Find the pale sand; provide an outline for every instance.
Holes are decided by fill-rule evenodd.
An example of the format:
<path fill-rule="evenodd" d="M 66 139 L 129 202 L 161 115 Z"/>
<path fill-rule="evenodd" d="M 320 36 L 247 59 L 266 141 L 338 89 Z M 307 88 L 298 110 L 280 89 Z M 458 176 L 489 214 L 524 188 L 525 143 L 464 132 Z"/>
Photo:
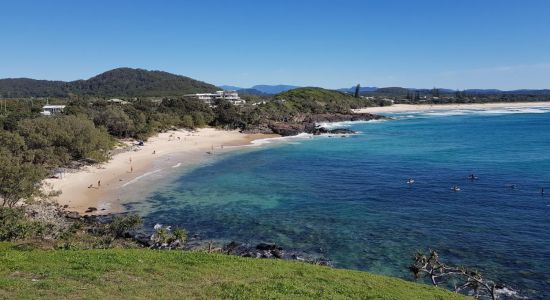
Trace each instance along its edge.
<path fill-rule="evenodd" d="M 450 110 L 465 109 L 478 110 L 493 109 L 514 108 L 518 109 L 523 108 L 539 107 L 550 108 L 550 102 L 517 102 L 513 103 L 500 103 L 468 104 L 412 104 L 396 104 L 391 106 L 377 107 L 370 107 L 353 110 L 356 113 L 388 113 L 411 112 L 431 111 L 438 110 Z"/>
<path fill-rule="evenodd" d="M 225 131 L 207 128 L 193 132 L 181 130 L 163 133 L 151 138 L 142 147 L 135 147 L 139 151 L 129 151 L 114 155 L 110 161 L 99 166 L 88 166 L 77 172 L 64 174 L 61 179 L 47 179 L 44 186 L 46 191 L 62 191 L 61 195 L 52 198 L 62 205 L 67 205 L 68 210 L 83 213 L 90 207 L 98 208 L 97 214 L 116 213 L 125 210 L 116 195 L 126 186 L 136 184 L 150 174 L 157 171 L 153 169 L 155 163 L 168 160 L 167 157 L 172 156 L 177 157 L 178 164 L 172 167 L 182 168 L 192 166 L 211 157 L 207 152 L 217 153 L 236 148 L 224 146 L 239 146 L 249 144 L 253 140 L 273 137 L 278 135 L 242 134 L 236 131 Z M 98 181 L 102 182 L 98 188 Z M 127 145 L 132 144 L 128 140 Z M 99 208 L 100 204 L 104 209 Z"/>

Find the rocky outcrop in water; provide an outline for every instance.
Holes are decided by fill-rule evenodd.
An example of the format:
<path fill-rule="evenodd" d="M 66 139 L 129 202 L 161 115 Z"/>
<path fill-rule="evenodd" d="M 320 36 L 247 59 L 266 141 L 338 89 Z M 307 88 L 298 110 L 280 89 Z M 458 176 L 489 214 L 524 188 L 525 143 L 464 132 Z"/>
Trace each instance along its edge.
<path fill-rule="evenodd" d="M 248 133 L 254 133 L 277 134 L 284 136 L 293 136 L 302 133 L 307 133 L 316 135 L 325 134 L 353 134 L 354 132 L 348 129 L 326 129 L 319 125 L 321 123 L 347 122 L 350 121 L 365 121 L 382 119 L 386 118 L 383 116 L 365 113 L 360 114 L 316 114 L 296 116 L 289 120 L 276 122 L 274 121 L 265 122 L 253 128 L 249 128 L 243 132 Z"/>
<path fill-rule="evenodd" d="M 302 253 L 292 251 L 288 251 L 275 244 L 267 243 L 260 243 L 254 246 L 248 244 L 238 243 L 233 241 L 225 245 L 221 250 L 224 254 L 246 257 L 270 259 L 281 259 L 302 261 L 325 266 L 332 266 L 332 263 L 328 260 L 320 257 L 316 257 Z"/>

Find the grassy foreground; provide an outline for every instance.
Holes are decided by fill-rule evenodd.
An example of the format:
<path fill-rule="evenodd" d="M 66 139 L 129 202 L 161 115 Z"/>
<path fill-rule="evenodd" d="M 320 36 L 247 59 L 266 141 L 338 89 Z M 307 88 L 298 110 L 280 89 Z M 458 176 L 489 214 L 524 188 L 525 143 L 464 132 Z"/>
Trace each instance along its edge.
<path fill-rule="evenodd" d="M 0 299 L 9 298 L 33 299 L 40 298 L 85 299 L 89 298 L 116 299 L 127 298 L 140 299 L 193 298 L 206 299 L 221 298 L 244 299 L 286 299 L 307 298 L 344 299 L 348 298 L 361 299 L 463 299 L 463 297 L 438 288 L 363 272 L 334 269 L 302 263 L 274 260 L 247 259 L 238 257 L 194 252 L 162 251 L 131 249 L 89 250 L 78 251 L 64 250 L 36 250 L 28 251 L 14 250 L 9 243 L 0 243 Z"/>

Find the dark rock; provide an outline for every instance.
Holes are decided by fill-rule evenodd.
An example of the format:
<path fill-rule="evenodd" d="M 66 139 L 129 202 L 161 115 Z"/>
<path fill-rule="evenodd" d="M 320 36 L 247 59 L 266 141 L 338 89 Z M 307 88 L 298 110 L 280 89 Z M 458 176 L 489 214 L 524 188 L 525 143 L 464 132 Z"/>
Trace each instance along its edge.
<path fill-rule="evenodd" d="M 278 259 L 282 259 L 283 258 L 283 254 L 280 250 L 276 249 L 277 250 L 272 250 L 271 253 L 274 257 Z"/>
<path fill-rule="evenodd" d="M 387 117 L 367 113 L 355 114 L 316 114 L 310 115 L 303 121 L 311 123 L 341 122 L 348 121 L 365 121 L 383 119 Z"/>
<path fill-rule="evenodd" d="M 78 212 L 74 211 L 69 211 L 71 212 L 66 212 L 65 217 L 71 219 L 80 219 L 81 217 L 81 216 Z"/>
<path fill-rule="evenodd" d="M 90 207 L 84 212 L 89 213 L 97 211 L 97 208 L 94 207 Z"/>
<path fill-rule="evenodd" d="M 273 124 L 269 124 L 269 127 L 272 131 L 272 133 L 278 134 L 282 136 L 292 136 L 297 135 L 301 133 L 306 132 L 304 124 L 292 123 L 271 123 Z"/>
<path fill-rule="evenodd" d="M 259 250 L 267 251 L 272 250 L 282 250 L 282 247 L 280 247 L 275 244 L 263 243 L 259 243 L 261 244 L 256 245 L 256 249 Z"/>
<path fill-rule="evenodd" d="M 234 241 L 232 241 L 224 246 L 222 249 L 226 254 L 231 254 L 235 255 L 236 254 L 238 249 L 240 249 L 243 245 L 238 243 Z"/>
<path fill-rule="evenodd" d="M 328 133 L 333 134 L 354 134 L 356 133 L 352 130 L 343 128 L 341 129 L 339 129 L 329 130 Z"/>

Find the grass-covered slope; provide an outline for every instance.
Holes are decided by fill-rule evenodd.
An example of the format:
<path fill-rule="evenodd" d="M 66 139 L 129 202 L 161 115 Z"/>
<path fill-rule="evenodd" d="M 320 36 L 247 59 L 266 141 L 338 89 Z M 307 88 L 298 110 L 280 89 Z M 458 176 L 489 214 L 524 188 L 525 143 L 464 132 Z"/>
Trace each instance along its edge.
<path fill-rule="evenodd" d="M 339 91 L 313 87 L 308 87 L 304 88 L 299 88 L 280 93 L 274 97 L 277 99 L 286 101 L 286 105 L 291 107 L 301 112 L 316 113 L 349 113 L 350 109 L 364 107 L 374 105 L 369 101 L 362 98 L 356 98 L 351 95 Z"/>
<path fill-rule="evenodd" d="M 192 252 L 125 249 L 73 251 L 67 250 L 47 251 L 39 250 L 27 251 L 13 250 L 9 244 L 0 244 L 0 299 L 35 299 L 39 298 L 60 299 L 167 299 L 187 299 L 191 298 L 210 299 L 221 298 L 244 299 L 293 299 L 306 298 L 321 299 L 464 299 L 459 295 L 453 294 L 445 290 L 398 279 L 374 275 L 363 272 L 335 269 L 302 263 L 276 260 L 265 260 Z"/>

